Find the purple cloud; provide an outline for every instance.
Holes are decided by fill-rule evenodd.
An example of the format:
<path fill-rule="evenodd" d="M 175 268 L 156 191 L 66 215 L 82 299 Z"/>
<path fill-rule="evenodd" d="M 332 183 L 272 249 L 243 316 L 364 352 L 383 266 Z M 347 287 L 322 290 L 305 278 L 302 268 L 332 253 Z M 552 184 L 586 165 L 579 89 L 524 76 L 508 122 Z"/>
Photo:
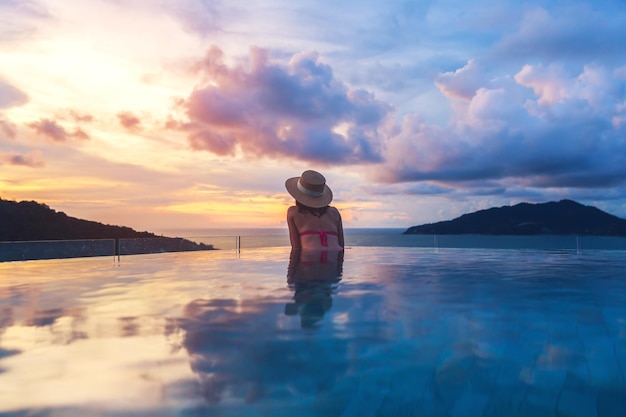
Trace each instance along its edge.
<path fill-rule="evenodd" d="M 0 78 L 0 109 L 13 107 L 17 106 L 22 105 L 28 102 L 28 96 L 23 92 L 10 84 L 6 81 Z"/>
<path fill-rule="evenodd" d="M 187 1 L 183 2 L 173 2 L 162 6 L 170 13 L 180 19 L 186 29 L 190 31 L 204 36 L 214 32 L 220 29 L 220 2 L 216 1 Z"/>
<path fill-rule="evenodd" d="M 8 165 L 20 166 L 31 167 L 40 167 L 44 166 L 44 162 L 41 159 L 39 153 L 35 153 L 23 154 L 12 154 L 8 153 L 0 154 L 0 162 L 4 163 Z"/>
<path fill-rule="evenodd" d="M 561 66 L 525 65 L 514 77 L 482 82 L 482 86 L 476 88 L 476 77 L 467 77 L 467 70 L 444 74 L 438 78 L 438 87 L 453 103 L 454 113 L 449 125 L 444 127 L 430 125 L 417 115 L 407 116 L 402 123 L 389 130 L 384 165 L 377 166 L 374 172 L 376 179 L 389 183 L 428 181 L 461 185 L 468 188 L 480 187 L 481 182 L 496 181 L 507 187 L 572 188 L 610 187 L 626 183 L 626 125 L 624 116 L 623 71 L 599 65 L 587 65 L 579 72 L 572 72 Z"/>
<path fill-rule="evenodd" d="M 455 71 L 442 73 L 435 78 L 435 84 L 447 97 L 469 100 L 475 95 L 477 90 L 483 86 L 484 80 L 483 72 L 474 60 L 470 60 L 465 66 Z"/>
<path fill-rule="evenodd" d="M 14 139 L 16 136 L 16 127 L 13 123 L 0 119 L 0 139 Z"/>
<path fill-rule="evenodd" d="M 0 25 L 0 41 L 12 41 L 26 37 L 37 31 L 37 27 L 43 19 L 49 19 L 51 16 L 47 9 L 39 1 L 27 0 L 0 0 L 0 15 L 2 15 L 2 25 Z"/>
<path fill-rule="evenodd" d="M 295 54 L 286 65 L 272 61 L 267 50 L 252 47 L 248 61 L 228 67 L 224 62 L 222 50 L 213 46 L 196 68 L 206 81 L 197 87 L 182 104 L 190 120 L 182 125 L 189 133 L 189 142 L 193 149 L 210 151 L 219 155 L 233 155 L 238 151 L 255 156 L 286 157 L 321 163 L 362 163 L 381 161 L 381 151 L 377 128 L 391 110 L 390 106 L 376 99 L 373 94 L 362 90 L 352 90 L 334 77 L 331 67 L 323 62 L 317 54 L 312 52 Z M 170 121 L 167 126 L 175 126 Z"/>
<path fill-rule="evenodd" d="M 531 57 L 549 61 L 565 61 L 608 59 L 623 54 L 623 45 L 626 38 L 626 28 L 623 23 L 625 16 L 623 6 L 621 12 L 609 13 L 599 10 L 603 7 L 601 2 L 596 4 L 575 4 L 550 10 L 540 7 L 534 7 L 527 10 L 524 14 L 518 31 L 502 38 L 500 42 L 496 44 L 493 51 L 496 56 L 518 60 L 526 60 Z"/>
<path fill-rule="evenodd" d="M 73 132 L 69 132 L 62 126 L 55 121 L 44 118 L 36 122 L 29 123 L 28 126 L 36 131 L 40 135 L 49 139 L 55 142 L 64 142 L 70 139 L 86 140 L 90 138 L 82 129 L 76 128 Z"/>

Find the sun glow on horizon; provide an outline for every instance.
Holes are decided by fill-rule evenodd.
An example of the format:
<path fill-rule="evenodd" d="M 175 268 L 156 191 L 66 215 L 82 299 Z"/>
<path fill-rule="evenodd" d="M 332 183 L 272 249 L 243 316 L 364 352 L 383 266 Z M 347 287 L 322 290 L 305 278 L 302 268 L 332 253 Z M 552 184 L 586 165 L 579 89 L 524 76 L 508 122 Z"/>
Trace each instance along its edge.
<path fill-rule="evenodd" d="M 246 195 L 233 197 L 217 194 L 212 197 L 213 201 L 195 201 L 158 207 L 157 210 L 164 212 L 173 212 L 181 214 L 192 214 L 205 216 L 209 220 L 213 221 L 220 224 L 237 225 L 245 225 L 256 224 L 268 226 L 279 224 L 284 221 L 286 210 L 284 199 L 271 197 Z"/>

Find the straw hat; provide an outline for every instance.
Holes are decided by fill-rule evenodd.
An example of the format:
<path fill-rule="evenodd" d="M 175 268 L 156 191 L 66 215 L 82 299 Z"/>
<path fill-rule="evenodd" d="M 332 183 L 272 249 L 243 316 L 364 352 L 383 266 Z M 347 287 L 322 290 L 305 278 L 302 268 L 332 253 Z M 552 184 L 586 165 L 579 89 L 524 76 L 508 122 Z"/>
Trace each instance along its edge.
<path fill-rule="evenodd" d="M 331 190 L 326 184 L 325 176 L 313 170 L 308 170 L 303 172 L 300 177 L 289 178 L 285 183 L 286 188 L 290 195 L 297 201 L 306 206 L 314 208 L 321 208 L 326 206 L 332 201 L 333 195 Z"/>

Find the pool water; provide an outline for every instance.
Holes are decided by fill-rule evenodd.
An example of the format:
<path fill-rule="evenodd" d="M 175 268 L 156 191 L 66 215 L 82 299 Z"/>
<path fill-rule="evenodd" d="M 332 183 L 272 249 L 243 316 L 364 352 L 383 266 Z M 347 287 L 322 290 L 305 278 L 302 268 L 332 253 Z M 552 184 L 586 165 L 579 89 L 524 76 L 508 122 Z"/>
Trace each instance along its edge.
<path fill-rule="evenodd" d="M 342 258 L 334 254 L 294 257 L 285 247 L 241 251 L 217 251 L 24 262 L 0 264 L 0 416 L 505 416 L 626 416 L 626 251 L 578 251 L 353 247 Z"/>

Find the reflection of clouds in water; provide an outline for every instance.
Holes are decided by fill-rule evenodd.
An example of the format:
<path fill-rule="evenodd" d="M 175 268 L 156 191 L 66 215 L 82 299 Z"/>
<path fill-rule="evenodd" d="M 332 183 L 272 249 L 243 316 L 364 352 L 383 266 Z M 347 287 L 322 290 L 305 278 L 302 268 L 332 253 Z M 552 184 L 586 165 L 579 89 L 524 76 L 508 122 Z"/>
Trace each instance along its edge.
<path fill-rule="evenodd" d="M 128 337 L 135 336 L 139 335 L 140 329 L 140 325 L 137 317 L 119 317 L 118 322 L 120 329 L 120 335 L 123 337 Z"/>
<path fill-rule="evenodd" d="M 332 306 L 332 295 L 336 290 L 336 285 L 341 279 L 343 267 L 343 252 L 313 251 L 292 251 L 287 275 L 289 288 L 294 292 L 294 302 L 285 305 L 285 314 L 291 316 L 299 314 L 302 328 L 312 328 L 318 326 L 325 314 Z"/>
<path fill-rule="evenodd" d="M 1 309 L 0 310 L 0 335 L 1 335 L 4 329 L 9 327 L 14 324 L 13 311 L 10 307 L 5 307 Z"/>
<path fill-rule="evenodd" d="M 185 315 L 180 324 L 185 331 L 183 343 L 190 357 L 191 367 L 198 378 L 200 394 L 207 402 L 212 404 L 234 397 L 250 402 L 255 402 L 264 397 L 273 398 L 288 398 L 302 394 L 316 395 L 323 391 L 330 392 L 338 375 L 345 372 L 345 345 L 312 340 L 306 342 L 299 337 L 293 337 L 277 328 L 276 317 L 280 313 L 275 303 L 260 304 L 255 310 L 238 313 L 234 308 L 235 300 L 193 300 L 185 309 Z"/>
<path fill-rule="evenodd" d="M 39 285 L 20 284 L 3 288 L 0 292 L 0 305 L 6 304 L 0 308 L 0 337 L 8 329 L 14 326 L 23 327 L 46 328 L 49 335 L 49 339 L 52 343 L 65 344 L 88 337 L 86 333 L 82 328 L 87 318 L 87 311 L 85 307 L 72 306 L 58 307 L 64 300 L 60 300 L 58 304 L 47 299 L 42 289 Z"/>
<path fill-rule="evenodd" d="M 237 371 L 237 366 L 246 366 L 238 361 L 247 359 L 238 353 L 242 345 L 248 342 L 237 339 L 238 334 L 244 335 L 242 327 L 246 327 L 245 318 L 240 317 L 236 312 L 236 300 L 211 300 L 197 299 L 186 305 L 184 311 L 184 315 L 179 324 L 185 331 L 183 344 L 189 354 L 192 371 L 198 376 L 200 394 L 209 403 L 219 402 L 229 384 L 243 390 L 245 383 L 238 380 Z"/>
<path fill-rule="evenodd" d="M 2 336 L 5 330 L 6 329 L 14 324 L 13 310 L 9 307 L 5 307 L 0 309 L 0 341 L 2 340 Z M 0 346 L 0 360 L 6 357 L 20 353 L 20 351 L 15 349 L 5 349 Z M 0 373 L 4 372 L 4 368 L 0 365 Z"/>

